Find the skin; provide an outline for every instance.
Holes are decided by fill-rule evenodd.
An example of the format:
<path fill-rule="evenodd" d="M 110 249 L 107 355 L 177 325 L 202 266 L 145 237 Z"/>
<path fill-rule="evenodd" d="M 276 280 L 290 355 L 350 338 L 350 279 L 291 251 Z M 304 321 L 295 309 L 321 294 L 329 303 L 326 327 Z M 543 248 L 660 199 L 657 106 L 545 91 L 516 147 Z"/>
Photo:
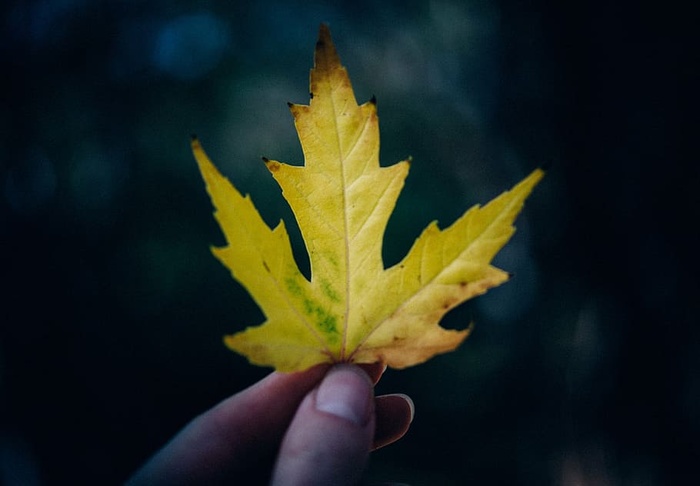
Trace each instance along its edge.
<path fill-rule="evenodd" d="M 273 373 L 249 388 L 225 400 L 193 420 L 143 466 L 126 484 L 130 486 L 202 484 L 345 485 L 355 484 L 359 481 L 370 451 L 396 441 L 406 433 L 413 417 L 413 404 L 406 395 L 374 396 L 373 386 L 379 379 L 385 368 L 380 364 L 359 366 L 342 364 L 331 367 L 324 364 L 299 373 L 286 374 Z"/>

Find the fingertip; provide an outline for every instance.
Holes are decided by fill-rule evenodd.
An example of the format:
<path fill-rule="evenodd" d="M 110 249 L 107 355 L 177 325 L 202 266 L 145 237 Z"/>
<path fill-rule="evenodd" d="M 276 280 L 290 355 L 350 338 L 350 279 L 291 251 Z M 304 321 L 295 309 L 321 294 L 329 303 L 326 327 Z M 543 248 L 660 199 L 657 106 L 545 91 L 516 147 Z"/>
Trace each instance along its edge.
<path fill-rule="evenodd" d="M 375 402 L 376 424 L 375 432 L 372 449 L 375 450 L 395 442 L 404 436 L 410 427 L 415 415 L 415 406 L 411 398 L 403 394 L 392 394 L 376 397 Z"/>
<path fill-rule="evenodd" d="M 369 376 L 373 384 L 376 385 L 386 370 L 387 369 L 387 365 L 378 361 L 377 363 L 362 364 L 356 365 L 360 368 Z"/>
<path fill-rule="evenodd" d="M 398 393 L 396 394 L 387 395 L 390 396 L 397 397 L 404 400 L 407 406 L 408 406 L 410 410 L 410 414 L 409 425 L 413 421 L 415 414 L 415 405 L 413 401 L 409 396 L 405 394 Z"/>

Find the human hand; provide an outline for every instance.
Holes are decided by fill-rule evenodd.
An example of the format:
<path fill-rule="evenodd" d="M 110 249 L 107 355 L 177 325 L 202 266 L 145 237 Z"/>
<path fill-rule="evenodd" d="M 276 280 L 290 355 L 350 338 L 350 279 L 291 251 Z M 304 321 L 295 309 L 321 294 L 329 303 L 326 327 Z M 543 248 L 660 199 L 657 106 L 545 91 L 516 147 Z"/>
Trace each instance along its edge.
<path fill-rule="evenodd" d="M 247 389 L 227 399 L 193 420 L 127 482 L 127 486 L 152 485 L 240 483 L 245 484 L 306 485 L 349 485 L 358 482 L 371 450 L 398 440 L 407 431 L 413 416 L 413 404 L 406 395 L 390 395 L 374 397 L 373 387 L 385 369 L 380 365 L 338 365 L 331 367 L 321 365 L 303 372 L 290 374 L 274 373 Z"/>

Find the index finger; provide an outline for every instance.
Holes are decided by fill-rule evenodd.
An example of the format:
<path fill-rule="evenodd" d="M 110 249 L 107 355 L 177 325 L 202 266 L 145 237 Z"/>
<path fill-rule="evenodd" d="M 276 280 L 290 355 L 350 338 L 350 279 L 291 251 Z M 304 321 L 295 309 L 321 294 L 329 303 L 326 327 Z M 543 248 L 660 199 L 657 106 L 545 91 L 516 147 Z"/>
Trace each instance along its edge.
<path fill-rule="evenodd" d="M 136 474 L 127 484 L 131 486 L 142 485 L 209 483 L 219 481 L 234 474 L 240 477 L 242 471 L 249 470 L 251 466 L 269 460 L 273 460 L 279 444 L 302 399 L 321 379 L 328 369 L 328 365 L 320 365 L 299 373 L 284 374 L 275 372 L 243 391 L 221 402 L 213 408 L 194 419 L 146 464 Z"/>

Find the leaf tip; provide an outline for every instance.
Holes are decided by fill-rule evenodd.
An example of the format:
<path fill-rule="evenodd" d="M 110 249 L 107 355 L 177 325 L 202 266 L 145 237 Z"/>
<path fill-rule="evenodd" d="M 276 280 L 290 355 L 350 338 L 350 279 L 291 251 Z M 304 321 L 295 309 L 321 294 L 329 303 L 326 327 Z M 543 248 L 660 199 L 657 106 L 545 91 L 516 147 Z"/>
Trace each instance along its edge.
<path fill-rule="evenodd" d="M 330 29 L 328 23 L 322 22 L 319 27 L 319 33 L 317 42 L 317 46 L 322 45 L 329 42 L 331 37 L 330 34 Z"/>
<path fill-rule="evenodd" d="M 331 37 L 330 30 L 327 24 L 322 23 L 319 30 L 319 35 L 315 47 L 314 64 L 314 68 L 318 68 L 322 71 L 332 70 L 340 67 L 340 61 Z"/>
<path fill-rule="evenodd" d="M 370 98 L 370 103 L 375 106 L 377 105 L 377 100 L 375 95 L 372 95 L 371 100 Z"/>

